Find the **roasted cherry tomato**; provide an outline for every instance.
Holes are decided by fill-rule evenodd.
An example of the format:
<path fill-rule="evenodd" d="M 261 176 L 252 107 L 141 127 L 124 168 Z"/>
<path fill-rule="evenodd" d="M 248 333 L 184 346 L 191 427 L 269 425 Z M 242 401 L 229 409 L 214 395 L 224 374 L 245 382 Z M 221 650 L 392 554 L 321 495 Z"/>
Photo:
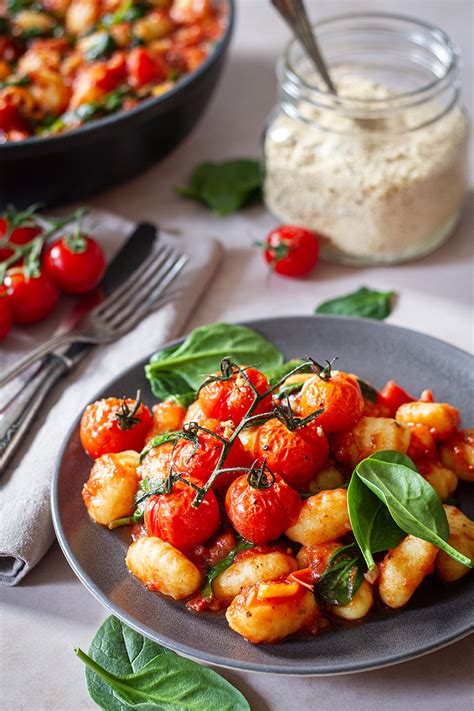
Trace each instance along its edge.
<path fill-rule="evenodd" d="M 298 515 L 302 505 L 301 496 L 293 489 L 277 474 L 271 477 L 267 474 L 265 479 L 259 482 L 259 476 L 252 474 L 239 476 L 230 486 L 226 494 L 225 505 L 227 514 L 237 532 L 249 541 L 261 545 L 265 544 L 278 538 L 286 528 L 291 525 Z"/>
<path fill-rule="evenodd" d="M 198 428 L 196 432 L 197 442 L 197 448 L 194 441 L 183 439 L 178 439 L 175 445 L 174 454 L 174 470 L 178 473 L 189 475 L 199 480 L 201 484 L 206 482 L 214 470 L 218 462 L 223 446 L 221 439 L 229 439 L 234 429 L 232 423 L 219 421 L 214 419 L 207 419 L 200 423 L 199 427 L 206 428 L 203 430 Z M 239 471 L 231 471 L 235 467 L 246 467 L 251 463 L 239 439 L 235 439 L 222 467 L 231 470 L 218 476 L 212 488 L 225 488 L 239 475 Z"/>
<path fill-rule="evenodd" d="M 307 426 L 290 431 L 285 424 L 274 418 L 269 420 L 258 429 L 255 442 L 255 456 L 261 461 L 265 460 L 270 470 L 278 474 L 289 484 L 294 487 L 304 487 L 324 465 L 327 461 L 329 450 L 328 441 L 321 427 L 316 427 L 311 423 Z"/>
<path fill-rule="evenodd" d="M 8 334 L 13 324 L 13 315 L 10 306 L 9 302 L 9 298 L 6 294 L 6 292 L 0 292 L 0 340 L 3 340 Z"/>
<path fill-rule="evenodd" d="M 281 226 L 270 232 L 264 243 L 264 256 L 267 263 L 271 266 L 272 270 L 282 275 L 293 277 L 302 277 L 312 271 L 319 259 L 319 242 L 315 234 L 305 229 L 294 226 Z"/>
<path fill-rule="evenodd" d="M 238 425 L 248 411 L 255 397 L 252 385 L 257 391 L 261 395 L 268 391 L 269 385 L 266 376 L 254 368 L 244 368 L 245 376 L 236 369 L 229 380 L 212 380 L 200 389 L 199 398 L 199 404 L 207 417 L 223 420 L 232 420 L 234 424 Z M 271 411 L 273 402 L 270 394 L 261 401 L 253 414 L 257 414 Z M 214 377 L 222 377 L 217 372 Z"/>
<path fill-rule="evenodd" d="M 95 459 L 105 454 L 121 452 L 127 450 L 141 451 L 145 443 L 146 436 L 152 425 L 152 416 L 149 409 L 134 399 L 107 398 L 95 402 L 87 406 L 82 416 L 80 426 L 80 437 L 82 445 L 89 455 Z"/>
<path fill-rule="evenodd" d="M 127 60 L 127 68 L 131 83 L 136 86 L 142 86 L 152 82 L 163 81 L 167 78 L 167 70 L 166 65 L 159 55 L 153 55 L 143 47 L 137 47 L 130 51 Z"/>
<path fill-rule="evenodd" d="M 8 241 L 17 245 L 23 245 L 29 243 L 43 231 L 39 226 L 26 225 L 28 226 L 22 226 L 14 227 L 8 237 Z M 13 249 L 4 246 L 0 248 L 0 262 L 4 261 L 13 255 Z M 4 238 L 9 228 L 8 220 L 5 216 L 0 219 L 0 238 Z"/>
<path fill-rule="evenodd" d="M 333 371 L 327 380 L 322 379 L 317 375 L 308 380 L 303 387 L 299 403 L 300 411 L 303 417 L 307 416 L 319 409 L 324 408 L 323 412 L 314 421 L 327 432 L 337 432 L 347 429 L 356 423 L 362 415 L 364 410 L 364 400 L 356 378 L 341 371 Z"/>
<path fill-rule="evenodd" d="M 144 521 L 149 536 L 155 536 L 180 549 L 187 549 L 202 543 L 211 537 L 217 530 L 220 516 L 218 503 L 214 493 L 209 491 L 200 505 L 196 509 L 192 505 L 197 493 L 192 487 L 182 481 L 176 481 L 173 486 L 171 493 L 151 496 L 147 501 L 145 508 Z M 200 487 L 201 482 L 189 476 L 189 481 Z"/>
<path fill-rule="evenodd" d="M 76 235 L 72 237 L 63 237 L 49 246 L 46 251 L 43 262 L 45 272 L 55 284 L 68 294 L 80 294 L 88 291 L 96 287 L 102 278 L 106 265 L 104 254 L 102 249 L 95 240 L 86 235 Z"/>
<path fill-rule="evenodd" d="M 401 405 L 410 402 L 414 402 L 415 399 L 404 390 L 393 380 L 389 380 L 381 391 L 377 394 L 377 400 L 378 404 L 385 406 L 387 409 L 389 417 L 394 417 L 397 410 Z"/>
<path fill-rule="evenodd" d="M 21 268 L 8 271 L 4 281 L 9 298 L 9 302 L 13 315 L 14 321 L 19 324 L 29 324 L 37 322 L 43 319 L 53 310 L 58 298 L 58 291 L 53 282 L 44 273 L 37 276 L 27 276 Z"/>
<path fill-rule="evenodd" d="M 186 413 L 186 409 L 171 399 L 166 399 L 153 407 L 153 427 L 148 436 L 148 438 L 168 432 L 180 430 L 183 424 Z"/>

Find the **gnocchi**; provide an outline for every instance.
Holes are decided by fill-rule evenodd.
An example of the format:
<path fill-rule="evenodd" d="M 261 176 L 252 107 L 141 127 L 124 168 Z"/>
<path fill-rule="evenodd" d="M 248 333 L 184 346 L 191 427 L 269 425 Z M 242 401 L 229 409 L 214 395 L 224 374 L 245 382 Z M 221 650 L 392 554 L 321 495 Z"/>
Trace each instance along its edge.
<path fill-rule="evenodd" d="M 137 491 L 139 482 L 137 472 L 139 461 L 139 453 L 132 451 L 127 451 L 116 454 L 106 454 L 96 460 L 91 470 L 89 478 L 83 487 L 82 496 L 90 516 L 99 524 L 107 525 L 117 519 L 133 514 L 134 508 L 134 498 Z"/>
<path fill-rule="evenodd" d="M 396 418 L 397 422 L 405 424 L 423 424 L 429 427 L 437 439 L 442 440 L 447 439 L 456 432 L 460 422 L 459 410 L 446 403 L 424 402 L 412 402 L 401 405 L 396 412 Z"/>
<path fill-rule="evenodd" d="M 292 540 L 307 546 L 312 546 L 333 541 L 348 533 L 351 529 L 347 504 L 347 490 L 339 488 L 327 491 L 323 491 L 307 499 L 303 504 L 296 522 L 285 531 L 285 535 Z"/>
<path fill-rule="evenodd" d="M 370 611 L 374 603 L 374 597 L 373 586 L 364 579 L 350 602 L 345 605 L 333 605 L 329 607 L 329 611 L 335 616 L 347 620 L 359 620 L 366 616 Z"/>
<path fill-rule="evenodd" d="M 469 558 L 474 558 L 474 523 L 457 508 L 453 506 L 445 505 L 444 507 L 446 512 L 450 529 L 449 544 Z M 459 562 L 454 560 L 445 552 L 441 550 L 436 559 L 436 570 L 440 578 L 447 583 L 455 582 L 463 577 L 469 572 L 469 568 Z"/>
<path fill-rule="evenodd" d="M 213 593 L 217 600 L 224 604 L 228 604 L 245 588 L 261 581 L 274 580 L 285 577 L 297 568 L 296 560 L 291 556 L 280 552 L 269 552 L 245 557 L 233 563 L 230 567 L 215 578 L 212 584 Z"/>
<path fill-rule="evenodd" d="M 441 460 L 445 466 L 453 470 L 457 477 L 463 481 L 474 482 L 474 429 L 468 429 L 457 433 L 440 445 L 440 454 Z"/>
<path fill-rule="evenodd" d="M 334 455 L 337 460 L 353 468 L 362 460 L 378 451 L 393 450 L 406 453 L 410 443 L 410 433 L 408 428 L 394 419 L 382 417 L 362 417 L 352 429 L 335 435 L 333 442 Z"/>
<path fill-rule="evenodd" d="M 392 608 L 399 608 L 405 605 L 426 576 L 433 572 L 435 560 L 439 549 L 431 543 L 408 534 L 397 547 L 387 553 L 381 565 L 381 571 L 379 579 L 379 592 L 383 603 Z"/>

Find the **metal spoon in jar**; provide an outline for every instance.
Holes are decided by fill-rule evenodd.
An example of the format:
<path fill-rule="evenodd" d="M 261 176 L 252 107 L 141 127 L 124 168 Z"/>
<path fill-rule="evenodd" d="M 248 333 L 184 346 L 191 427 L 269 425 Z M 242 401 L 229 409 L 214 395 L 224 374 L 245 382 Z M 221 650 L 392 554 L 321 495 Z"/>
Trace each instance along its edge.
<path fill-rule="evenodd" d="M 337 95 L 337 91 L 332 81 L 325 61 L 320 50 L 307 15 L 303 0 L 271 0 L 272 3 L 282 16 L 289 26 L 295 36 L 301 43 L 319 71 L 330 93 Z"/>

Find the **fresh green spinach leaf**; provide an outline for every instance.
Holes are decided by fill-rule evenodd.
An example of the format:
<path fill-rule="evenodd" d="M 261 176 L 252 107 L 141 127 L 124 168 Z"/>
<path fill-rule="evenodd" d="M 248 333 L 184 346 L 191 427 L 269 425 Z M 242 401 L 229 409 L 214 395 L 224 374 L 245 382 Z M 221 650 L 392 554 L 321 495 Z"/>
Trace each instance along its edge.
<path fill-rule="evenodd" d="M 364 399 L 370 402 L 377 402 L 377 391 L 372 385 L 361 379 L 357 377 L 357 381 L 361 390 Z"/>
<path fill-rule="evenodd" d="M 358 477 L 385 505 L 395 523 L 405 532 L 434 544 L 460 563 L 472 567 L 471 561 L 447 543 L 449 536 L 449 524 L 441 501 L 431 485 L 419 474 L 410 458 L 400 452 L 390 451 L 381 451 L 370 456 L 356 466 L 353 475 Z"/>
<path fill-rule="evenodd" d="M 383 320 L 391 313 L 392 307 L 392 300 L 395 294 L 395 291 L 377 291 L 366 287 L 362 287 L 355 292 L 322 303 L 315 309 L 315 313 L 322 313 Z"/>
<path fill-rule="evenodd" d="M 241 539 L 233 550 L 229 552 L 227 556 L 215 565 L 210 568 L 207 572 L 201 592 L 204 598 L 209 601 L 213 598 L 212 583 L 215 578 L 230 567 L 233 563 L 235 557 L 240 551 L 252 548 L 254 544 L 243 539 Z"/>
<path fill-rule="evenodd" d="M 86 677 L 89 693 L 96 704 L 107 711 L 126 711 L 133 708 L 142 711 L 174 711 L 178 709 L 193 711 L 207 711 L 212 708 L 218 708 L 224 711 L 249 711 L 249 705 L 241 693 L 228 682 L 212 670 L 177 655 L 146 639 L 112 616 L 103 623 L 89 649 L 89 656 L 80 650 L 75 650 L 79 657 L 86 665 Z"/>
<path fill-rule="evenodd" d="M 363 559 L 356 545 L 350 544 L 339 549 L 332 555 L 324 572 L 315 585 L 315 593 L 321 605 L 346 605 L 350 603 L 361 584 L 364 577 L 365 567 Z"/>
<path fill-rule="evenodd" d="M 283 355 L 274 345 L 263 336 L 255 331 L 244 326 L 222 323 L 218 323 L 194 329 L 182 344 L 172 346 L 155 354 L 145 369 L 154 394 L 161 399 L 171 396 L 184 395 L 197 391 L 207 375 L 218 370 L 223 357 L 230 356 L 238 363 L 245 365 L 255 365 L 262 369 L 275 367 L 283 361 Z"/>
<path fill-rule="evenodd" d="M 216 216 L 224 216 L 236 211 L 242 207 L 256 201 L 260 196 L 262 184 L 262 171 L 258 161 L 247 159 L 225 161 L 221 163 L 204 162 L 197 167 L 191 177 L 190 184 L 186 187 L 176 187 L 177 192 L 183 196 L 200 202 L 211 208 Z"/>

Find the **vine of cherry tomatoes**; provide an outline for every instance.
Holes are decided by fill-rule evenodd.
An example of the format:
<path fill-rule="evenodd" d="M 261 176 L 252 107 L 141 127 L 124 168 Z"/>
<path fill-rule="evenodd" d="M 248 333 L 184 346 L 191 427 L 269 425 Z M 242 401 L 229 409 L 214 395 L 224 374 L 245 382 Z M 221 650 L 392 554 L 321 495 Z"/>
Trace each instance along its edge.
<path fill-rule="evenodd" d="M 36 214 L 36 205 L 21 212 L 10 206 L 0 219 L 0 340 L 5 338 L 13 324 L 26 325 L 41 321 L 49 315 L 57 303 L 60 292 L 76 295 L 84 293 L 95 288 L 102 278 L 106 265 L 103 249 L 92 237 L 81 230 L 82 210 L 60 220 L 39 219 Z M 68 225 L 68 233 L 57 236 Z"/>

